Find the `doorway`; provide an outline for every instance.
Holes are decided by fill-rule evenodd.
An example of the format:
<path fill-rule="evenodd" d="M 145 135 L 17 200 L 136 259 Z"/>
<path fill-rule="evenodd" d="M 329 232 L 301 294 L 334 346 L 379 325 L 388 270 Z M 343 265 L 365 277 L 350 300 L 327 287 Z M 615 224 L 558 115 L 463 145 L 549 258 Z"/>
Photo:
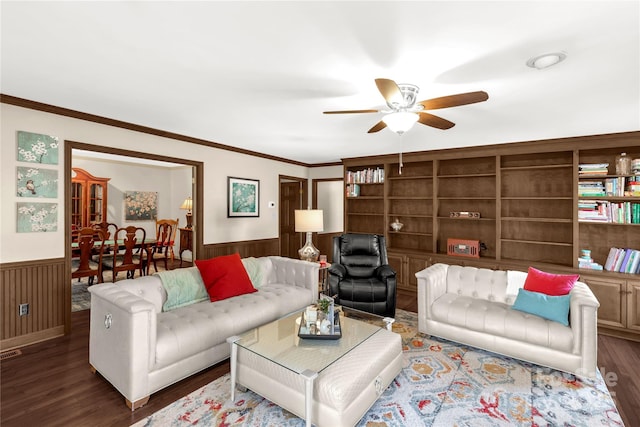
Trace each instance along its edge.
<path fill-rule="evenodd" d="M 199 255 L 204 253 L 204 247 L 202 242 L 203 230 L 202 210 L 203 190 L 202 185 L 197 185 L 203 182 L 203 163 L 195 161 L 177 158 L 108 147 L 99 146 L 71 141 L 65 141 L 64 185 L 65 191 L 65 260 L 66 270 L 65 275 L 67 283 L 71 284 L 71 244 L 72 222 L 71 218 L 72 206 L 72 188 L 71 181 L 73 161 L 73 151 L 81 150 L 87 152 L 92 152 L 98 155 L 117 156 L 139 159 L 141 164 L 147 161 L 155 161 L 164 162 L 191 167 L 192 173 L 192 178 L 189 190 L 193 200 L 193 219 L 194 225 L 192 233 L 192 255 L 194 259 Z M 65 333 L 69 333 L 71 328 L 71 286 L 67 286 L 65 290 Z"/>
<path fill-rule="evenodd" d="M 279 227 L 280 255 L 284 257 L 294 258 L 298 258 L 298 250 L 303 246 L 303 234 L 295 232 L 295 209 L 305 209 L 308 204 L 308 182 L 306 178 L 279 175 Z"/>

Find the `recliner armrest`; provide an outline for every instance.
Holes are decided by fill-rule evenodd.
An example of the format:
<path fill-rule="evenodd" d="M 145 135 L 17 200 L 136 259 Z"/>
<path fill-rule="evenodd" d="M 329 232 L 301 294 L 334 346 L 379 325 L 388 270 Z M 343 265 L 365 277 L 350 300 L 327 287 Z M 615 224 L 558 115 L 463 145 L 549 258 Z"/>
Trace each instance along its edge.
<path fill-rule="evenodd" d="M 341 279 L 345 277 L 347 273 L 346 267 L 344 265 L 336 263 L 334 263 L 329 267 L 328 271 L 330 275 L 334 275 L 339 277 Z"/>
<path fill-rule="evenodd" d="M 387 263 L 376 268 L 375 274 L 380 280 L 385 281 L 389 278 L 397 276 L 395 270 L 389 265 Z"/>

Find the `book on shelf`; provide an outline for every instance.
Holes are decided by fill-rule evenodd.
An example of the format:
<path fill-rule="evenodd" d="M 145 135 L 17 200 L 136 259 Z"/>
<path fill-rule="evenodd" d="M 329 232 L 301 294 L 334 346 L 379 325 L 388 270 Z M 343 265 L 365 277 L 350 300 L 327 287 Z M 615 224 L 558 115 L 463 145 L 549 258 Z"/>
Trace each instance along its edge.
<path fill-rule="evenodd" d="M 628 248 L 618 248 L 612 247 L 607 258 L 604 268 L 606 271 L 634 274 L 640 274 L 640 250 Z"/>
<path fill-rule="evenodd" d="M 630 259 L 627 270 L 624 272 L 632 274 L 636 273 L 640 273 L 640 251 L 636 250 L 634 250 Z"/>
<path fill-rule="evenodd" d="M 614 202 L 598 200 L 579 200 L 578 205 L 578 219 L 582 222 L 602 222 L 624 224 L 640 224 L 640 203 L 624 202 Z"/>
<path fill-rule="evenodd" d="M 362 170 L 356 171 L 347 171 L 346 178 L 346 183 L 360 183 L 358 184 L 367 183 L 367 184 L 374 183 L 384 183 L 384 169 L 380 168 L 372 169 L 374 168 L 367 168 Z"/>
<path fill-rule="evenodd" d="M 594 163 L 592 164 L 579 164 L 579 175 L 608 175 L 608 169 L 609 163 Z"/>
<path fill-rule="evenodd" d="M 610 250 L 604 266 L 604 270 L 612 271 L 613 265 L 615 265 L 617 254 L 618 256 L 618 248 L 612 247 Z"/>
<path fill-rule="evenodd" d="M 582 269 L 601 270 L 603 270 L 603 266 L 601 264 L 597 263 L 591 258 L 582 258 L 582 257 L 578 259 L 578 267 Z"/>
<path fill-rule="evenodd" d="M 348 183 L 347 185 L 346 183 L 346 196 L 349 197 L 359 197 L 360 195 L 360 186 L 357 184 L 352 183 Z"/>

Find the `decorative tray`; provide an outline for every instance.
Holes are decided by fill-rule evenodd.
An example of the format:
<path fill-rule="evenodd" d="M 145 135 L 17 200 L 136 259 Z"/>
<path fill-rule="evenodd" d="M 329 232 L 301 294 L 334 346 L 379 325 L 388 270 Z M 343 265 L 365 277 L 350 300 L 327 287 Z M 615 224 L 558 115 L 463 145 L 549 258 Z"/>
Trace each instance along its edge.
<path fill-rule="evenodd" d="M 340 339 L 342 335 L 341 330 L 339 311 L 335 310 L 333 318 L 333 328 L 324 328 L 319 327 L 318 322 L 310 324 L 311 327 L 307 327 L 306 316 L 306 310 L 301 313 L 300 324 L 298 330 L 298 337 L 305 339 L 312 339 L 335 340 Z"/>

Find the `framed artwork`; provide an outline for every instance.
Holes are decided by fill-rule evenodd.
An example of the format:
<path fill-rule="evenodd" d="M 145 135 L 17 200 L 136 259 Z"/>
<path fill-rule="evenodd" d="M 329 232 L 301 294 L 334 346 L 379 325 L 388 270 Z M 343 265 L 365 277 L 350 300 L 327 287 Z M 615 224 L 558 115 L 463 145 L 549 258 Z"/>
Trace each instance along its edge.
<path fill-rule="evenodd" d="M 125 221 L 144 221 L 155 220 L 157 217 L 157 210 L 158 192 L 132 191 L 125 191 L 124 199 Z"/>
<path fill-rule="evenodd" d="M 58 165 L 58 148 L 59 142 L 58 137 L 46 135 L 22 131 L 17 131 L 17 161 L 45 164 L 49 164 Z"/>
<path fill-rule="evenodd" d="M 228 208 L 227 217 L 259 217 L 259 180 L 248 179 L 232 177 L 228 177 Z"/>
<path fill-rule="evenodd" d="M 58 198 L 58 170 L 17 166 L 16 193 L 18 197 L 33 198 Z"/>
<path fill-rule="evenodd" d="M 38 232 L 57 231 L 58 215 L 58 204 L 56 203 L 17 202 L 17 233 Z"/>

